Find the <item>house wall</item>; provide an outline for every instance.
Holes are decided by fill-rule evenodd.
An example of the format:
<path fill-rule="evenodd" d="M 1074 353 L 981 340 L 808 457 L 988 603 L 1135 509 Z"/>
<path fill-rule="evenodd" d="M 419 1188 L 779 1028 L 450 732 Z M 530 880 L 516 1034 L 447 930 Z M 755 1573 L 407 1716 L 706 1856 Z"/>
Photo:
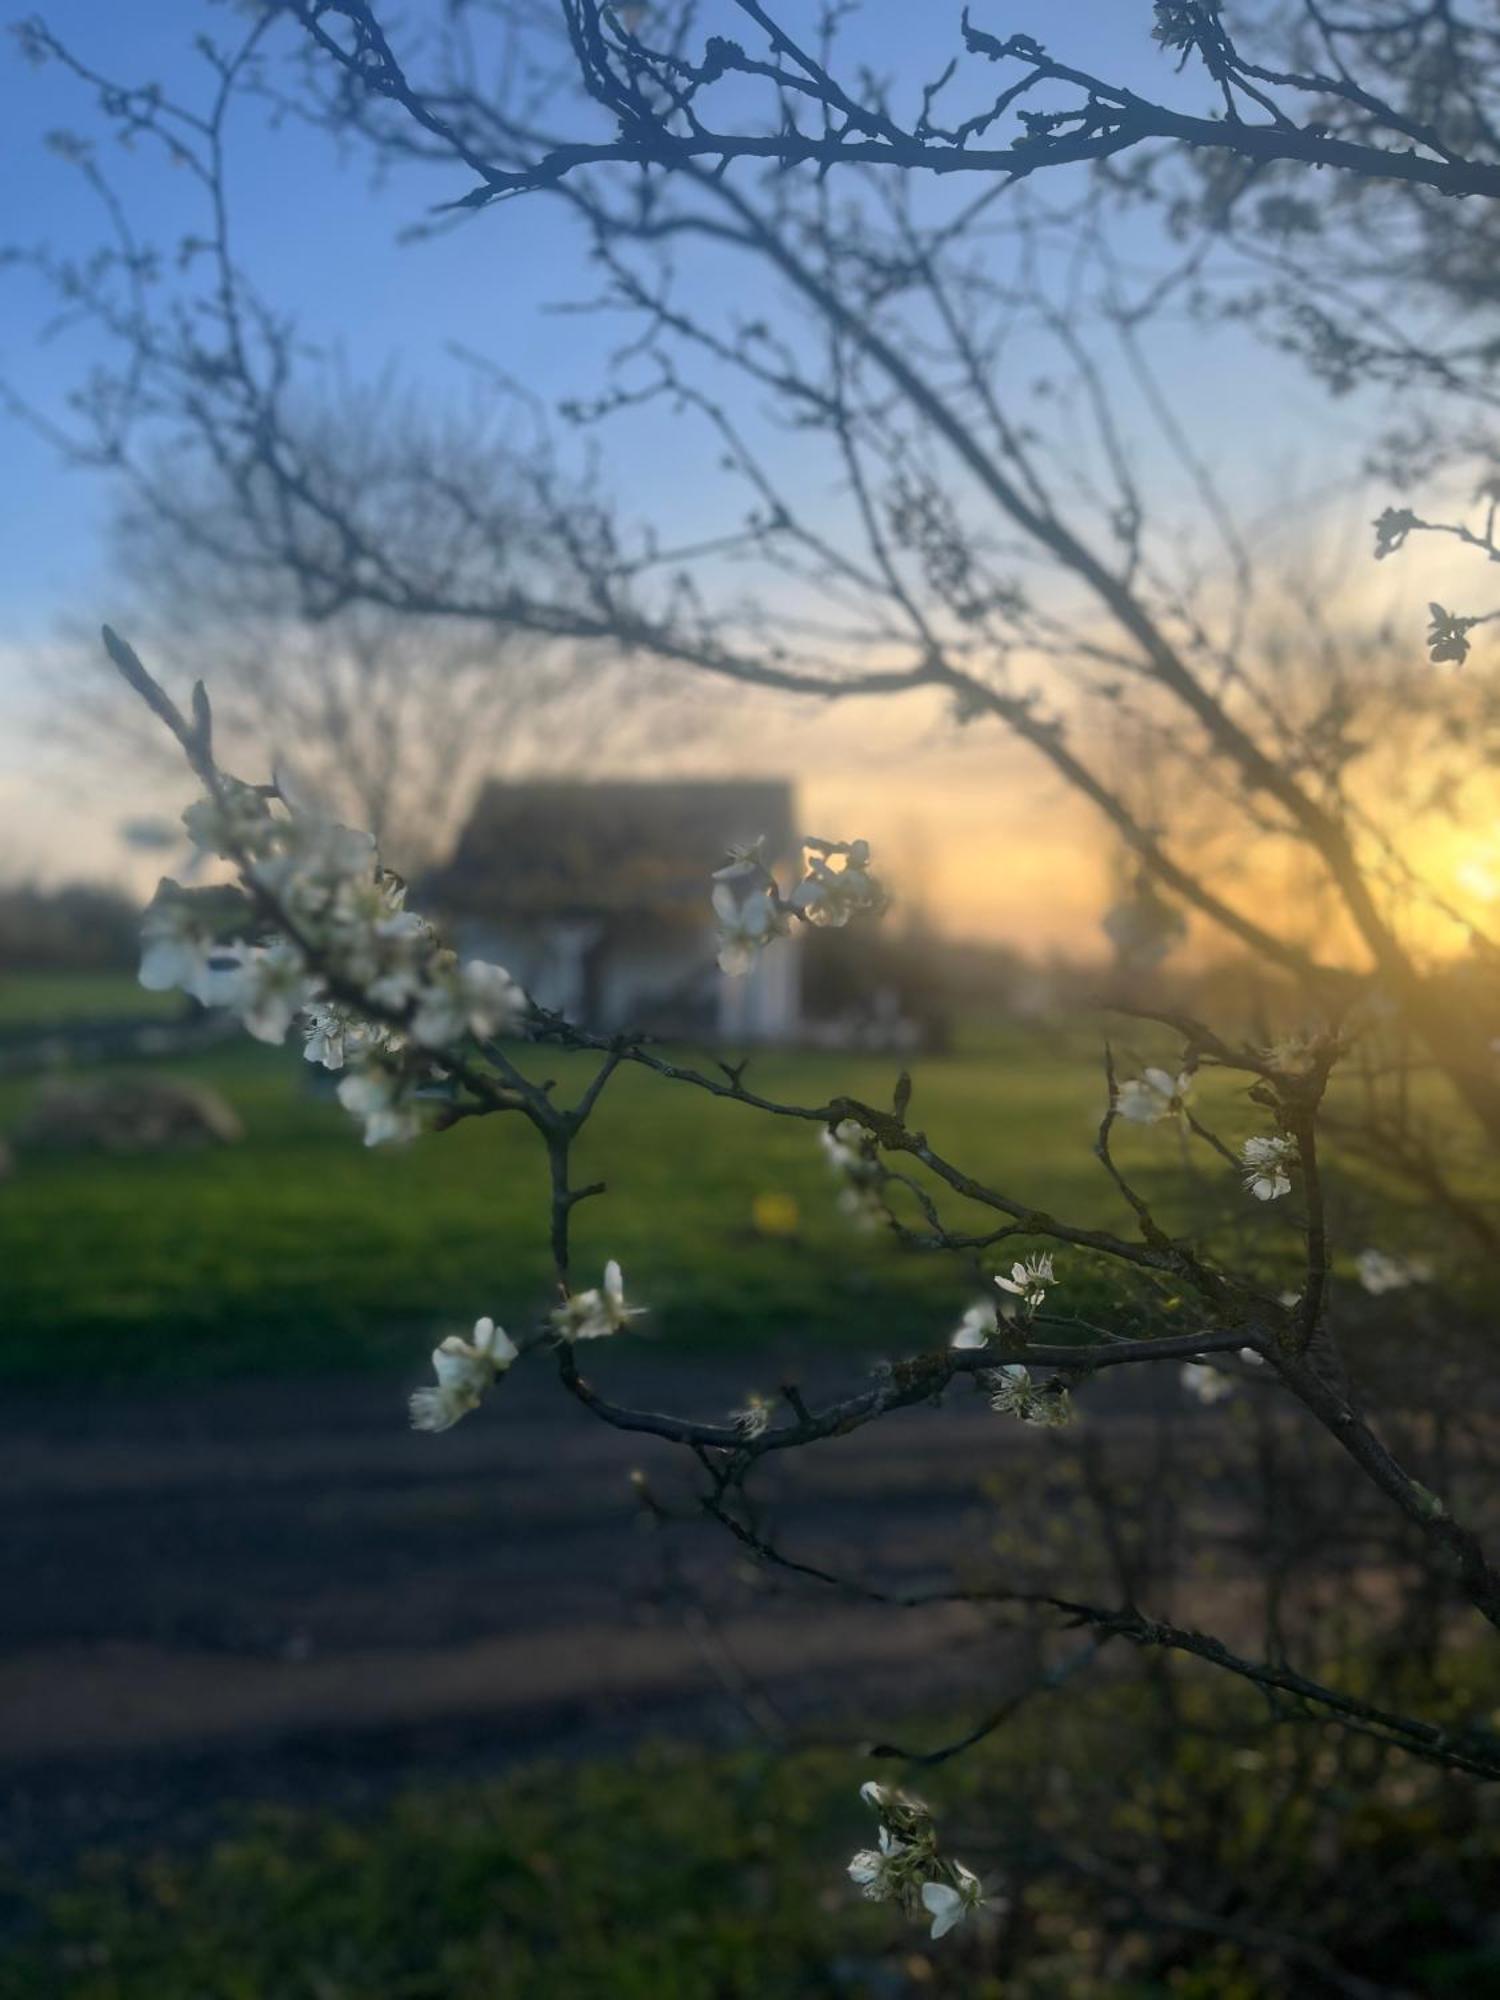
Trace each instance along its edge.
<path fill-rule="evenodd" d="M 801 1028 L 801 937 L 799 929 L 761 951 L 752 972 L 738 979 L 720 974 L 718 1029 L 724 1039 L 739 1042 L 794 1040 Z"/>
<path fill-rule="evenodd" d="M 469 919 L 458 922 L 453 931 L 462 956 L 475 956 L 505 966 L 538 1003 L 579 1020 L 583 1013 L 586 955 L 603 932 L 599 921 L 560 919 L 538 922 Z"/>
<path fill-rule="evenodd" d="M 734 1042 L 794 1040 L 800 1029 L 800 939 L 796 934 L 767 948 L 748 977 L 730 979 L 715 964 L 716 941 L 713 929 L 619 938 L 603 944 L 605 924 L 597 919 L 560 918 L 531 920 L 466 920 L 454 927 L 461 953 L 503 964 L 538 1002 L 600 1032 L 664 1024 L 674 1012 L 693 1030 L 714 1032 Z M 591 978 L 594 989 L 593 1005 L 587 998 Z"/>
<path fill-rule="evenodd" d="M 678 1024 L 698 1034 L 711 1029 L 716 1015 L 715 987 L 720 976 L 715 965 L 710 933 L 690 931 L 643 937 L 625 936 L 612 941 L 602 956 L 598 971 L 597 1011 L 600 1025 L 611 1029 L 641 1026 L 656 1030 Z"/>

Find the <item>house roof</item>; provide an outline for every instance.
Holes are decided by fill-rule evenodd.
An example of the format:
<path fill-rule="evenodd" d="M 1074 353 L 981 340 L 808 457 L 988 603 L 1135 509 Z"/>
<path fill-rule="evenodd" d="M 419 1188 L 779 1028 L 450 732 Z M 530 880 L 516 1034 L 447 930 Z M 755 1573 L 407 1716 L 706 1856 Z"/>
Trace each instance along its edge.
<path fill-rule="evenodd" d="M 453 914 L 579 915 L 616 913 L 706 916 L 711 871 L 722 863 L 728 847 L 764 836 L 772 859 L 790 848 L 793 836 L 793 787 L 781 779 L 672 779 L 664 780 L 583 780 L 492 781 L 484 787 L 449 863 L 430 879 L 429 893 Z"/>

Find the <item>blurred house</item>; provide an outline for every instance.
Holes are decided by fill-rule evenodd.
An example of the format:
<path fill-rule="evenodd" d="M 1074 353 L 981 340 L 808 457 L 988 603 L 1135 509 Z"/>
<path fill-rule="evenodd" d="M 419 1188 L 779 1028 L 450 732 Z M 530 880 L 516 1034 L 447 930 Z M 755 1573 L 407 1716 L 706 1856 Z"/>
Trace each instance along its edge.
<path fill-rule="evenodd" d="M 717 967 L 710 878 L 730 846 L 765 837 L 769 854 L 790 857 L 795 838 L 793 788 L 781 780 L 558 780 L 486 784 L 449 862 L 424 883 L 423 904 L 441 915 L 462 951 L 502 962 L 538 1001 L 600 1030 L 635 1028 L 662 1033 L 720 1036 L 737 1041 L 790 1041 L 802 1033 L 800 936 L 765 951 L 749 977 L 729 979 Z"/>

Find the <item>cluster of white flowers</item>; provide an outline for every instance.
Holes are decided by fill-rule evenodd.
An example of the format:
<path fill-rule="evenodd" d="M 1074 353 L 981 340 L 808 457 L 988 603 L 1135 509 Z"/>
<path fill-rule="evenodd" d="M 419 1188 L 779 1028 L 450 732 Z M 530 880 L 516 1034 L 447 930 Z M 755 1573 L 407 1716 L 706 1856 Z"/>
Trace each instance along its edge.
<path fill-rule="evenodd" d="M 746 847 L 731 849 L 727 861 L 713 876 L 712 902 L 719 929 L 718 964 L 731 977 L 749 974 L 761 950 L 775 939 L 788 935 L 791 919 L 765 857 L 764 839 Z"/>
<path fill-rule="evenodd" d="M 341 1070 L 347 1062 L 358 1062 L 383 1050 L 394 1053 L 401 1047 L 401 1038 L 391 1029 L 362 1019 L 350 1008 L 336 1001 L 325 999 L 314 1001 L 303 1014 L 304 1056 L 307 1061 L 331 1071 Z"/>
<path fill-rule="evenodd" d="M 959 1351 L 982 1349 L 998 1331 L 1000 1312 L 1029 1321 L 1044 1303 L 1048 1290 L 1056 1282 L 1053 1260 L 1049 1253 L 1014 1261 L 1009 1275 L 997 1274 L 993 1281 L 998 1289 L 1019 1301 L 1015 1306 L 982 1299 L 967 1309 L 950 1342 L 952 1348 Z"/>
<path fill-rule="evenodd" d="M 1195 1080 L 1190 1069 L 1174 1075 L 1157 1067 L 1147 1067 L 1140 1077 L 1118 1084 L 1114 1101 L 1115 1112 L 1128 1122 L 1145 1125 L 1184 1118 Z M 1296 1160 L 1295 1140 L 1280 1134 L 1255 1136 L 1243 1141 L 1240 1158 L 1246 1188 L 1257 1200 L 1272 1201 L 1290 1192 L 1292 1183 L 1288 1169 Z"/>
<path fill-rule="evenodd" d="M 436 1378 L 435 1386 L 418 1390 L 411 1396 L 409 1405 L 412 1426 L 420 1431 L 439 1432 L 447 1430 L 478 1405 L 486 1392 L 519 1356 L 518 1348 L 492 1318 L 484 1317 L 476 1321 L 471 1339 L 449 1336 L 433 1353 L 432 1360 Z"/>
<path fill-rule="evenodd" d="M 1285 1136 L 1254 1136 L 1244 1141 L 1241 1150 L 1242 1169 L 1247 1191 L 1261 1201 L 1274 1200 L 1290 1192 L 1292 1183 L 1287 1169 L 1296 1157 L 1295 1141 Z"/>
<path fill-rule="evenodd" d="M 142 918 L 139 981 L 149 991 L 183 990 L 205 1005 L 231 1008 L 255 1038 L 278 1044 L 314 992 L 301 955 L 286 940 L 276 939 L 265 945 L 217 937 L 208 918 L 208 901 L 164 877 Z"/>
<path fill-rule="evenodd" d="M 727 861 L 713 876 L 712 901 L 719 932 L 718 962 L 722 970 L 736 977 L 748 973 L 767 944 L 788 934 L 794 914 L 814 926 L 843 927 L 855 914 L 879 912 L 886 902 L 885 893 L 869 869 L 870 851 L 866 841 L 839 843 L 808 837 L 801 843 L 806 856 L 804 877 L 785 900 L 767 862 L 764 840 L 731 851 Z"/>
<path fill-rule="evenodd" d="M 363 1125 L 365 1146 L 409 1141 L 421 1132 L 421 1115 L 412 1093 L 410 1081 L 399 1068 L 379 1061 L 366 1061 L 341 1080 L 336 1091 L 342 1106 Z"/>
<path fill-rule="evenodd" d="M 432 1354 L 436 1384 L 413 1393 L 408 1404 L 414 1429 L 437 1433 L 450 1428 L 480 1403 L 486 1391 L 519 1358 L 519 1348 L 491 1317 L 479 1318 L 469 1339 L 453 1336 L 444 1340 Z M 567 1297 L 549 1316 L 550 1329 L 561 1339 L 570 1342 L 613 1335 L 645 1310 L 627 1306 L 620 1265 L 613 1260 L 607 1262 L 601 1287 Z"/>
<path fill-rule="evenodd" d="M 896 1901 L 910 1914 L 921 1912 L 931 1919 L 931 1938 L 940 1939 L 966 1918 L 990 1906 L 980 1880 L 963 1863 L 940 1856 L 931 1814 L 924 1804 L 902 1793 L 873 1782 L 861 1786 L 861 1799 L 880 1817 L 876 1847 L 856 1851 L 848 1865 L 848 1874 L 864 1896 L 871 1901 Z"/>
<path fill-rule="evenodd" d="M 999 1289 L 1018 1298 L 1022 1309 L 1029 1316 L 1039 1310 L 1045 1300 L 1048 1290 L 1055 1282 L 1054 1264 L 1050 1254 L 1041 1254 L 1013 1263 L 1010 1276 L 998 1275 L 993 1280 Z"/>
<path fill-rule="evenodd" d="M 1011 1415 L 1032 1427 L 1059 1428 L 1069 1423 L 1073 1415 L 1072 1399 L 1065 1387 L 1057 1383 L 1038 1385 L 1024 1365 L 1009 1362 L 987 1372 L 981 1377 L 990 1395 L 991 1408 L 1000 1414 Z"/>
<path fill-rule="evenodd" d="M 611 1259 L 605 1266 L 602 1287 L 569 1295 L 550 1315 L 552 1327 L 561 1338 L 569 1342 L 608 1337 L 620 1331 L 633 1319 L 642 1315 L 646 1309 L 626 1305 L 621 1266 Z"/>
<path fill-rule="evenodd" d="M 1355 1261 L 1358 1278 L 1366 1292 L 1375 1297 L 1429 1281 L 1432 1276 L 1432 1266 L 1426 1259 L 1395 1256 L 1375 1248 L 1367 1248 L 1359 1253 Z"/>
<path fill-rule="evenodd" d="M 843 928 L 856 914 L 877 914 L 886 904 L 885 892 L 869 869 L 870 849 L 864 839 L 842 844 L 809 837 L 802 842 L 806 855 L 806 874 L 793 893 L 791 903 L 813 926 Z M 841 857 L 841 865 L 835 870 L 831 858 Z"/>
<path fill-rule="evenodd" d="M 838 1198 L 838 1207 L 858 1228 L 869 1230 L 876 1228 L 887 1218 L 879 1195 L 883 1176 L 874 1135 L 853 1118 L 841 1120 L 835 1127 L 820 1132 L 820 1143 L 831 1170 L 842 1184 Z"/>
<path fill-rule="evenodd" d="M 1191 1071 L 1183 1071 L 1175 1077 L 1160 1068 L 1146 1067 L 1141 1077 L 1118 1084 L 1114 1106 L 1119 1116 L 1132 1123 L 1151 1124 L 1170 1118 L 1181 1118 L 1191 1094 L 1194 1079 Z"/>
<path fill-rule="evenodd" d="M 283 918 L 288 931 L 261 939 L 227 934 L 222 897 L 194 893 L 165 878 L 143 918 L 140 980 L 150 990 L 182 989 L 206 1005 L 230 1008 L 257 1039 L 279 1044 L 299 1017 L 304 1027 L 306 1059 L 330 1070 L 351 1069 L 339 1088 L 342 1103 L 363 1122 L 369 1144 L 412 1137 L 419 1125 L 402 1056 L 408 1046 L 433 1053 L 451 1049 L 468 1035 L 483 1039 L 517 1030 L 526 1018 L 526 996 L 504 968 L 477 960 L 462 963 L 442 946 L 426 920 L 405 908 L 405 884 L 381 865 L 373 839 L 299 803 L 277 813 L 265 792 L 223 777 L 215 795 L 197 802 L 182 816 L 190 838 L 202 850 L 236 862 L 247 890 L 260 893 Z M 361 994 L 371 1010 L 368 1017 L 329 990 Z M 249 905 L 239 905 L 239 931 L 251 930 Z"/>

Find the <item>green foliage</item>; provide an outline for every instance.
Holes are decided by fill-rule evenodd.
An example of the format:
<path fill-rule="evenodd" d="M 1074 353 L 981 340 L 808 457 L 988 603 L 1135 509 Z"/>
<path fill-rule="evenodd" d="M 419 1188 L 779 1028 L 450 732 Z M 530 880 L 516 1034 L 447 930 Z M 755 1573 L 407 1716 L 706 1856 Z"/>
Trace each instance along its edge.
<path fill-rule="evenodd" d="M 892 1926 L 882 1911 L 843 1913 L 831 1944 L 826 1905 L 847 1903 L 838 1882 L 839 1841 L 855 1834 L 857 1812 L 835 1810 L 832 1758 L 780 1765 L 655 1752 L 622 1767 L 538 1771 L 500 1786 L 411 1795 L 367 1828 L 298 1813 L 262 1813 L 202 1859 L 156 1859 L 136 1868 L 101 1861 L 51 1904 L 51 1936 L 0 1981 L 4 2000 L 51 1989 L 84 2000 L 484 2000 L 573 1995 L 581 2000 L 709 2000 L 709 1996 L 839 1993 L 830 1968 L 837 1949 L 886 1941 Z M 821 1886 L 809 1867 L 815 1854 L 827 1879 Z"/>
<path fill-rule="evenodd" d="M 187 1855 L 95 1856 L 62 1889 L 34 1899 L 0 1980 L 6 2000 L 470 2000 L 992 2000 L 1255 2000 L 1338 1991 L 1321 1976 L 1329 1962 L 1384 1987 L 1476 2000 L 1500 1992 L 1500 1952 L 1488 1894 L 1500 1865 L 1500 1821 L 1493 1803 L 1402 1758 L 1308 1725 L 1269 1727 L 1254 1695 L 1195 1672 L 1176 1688 L 1171 1737 L 1153 1742 L 1153 1692 L 1143 1681 L 1107 1684 L 1079 1703 L 1052 1704 L 964 1760 L 921 1777 L 951 1846 L 1012 1895 L 996 1918 L 932 1945 L 921 1926 L 857 1899 L 843 1866 L 871 1828 L 853 1793 L 865 1767 L 843 1750 L 715 1755 L 657 1747 L 616 1765 L 538 1768 L 500 1782 L 411 1793 L 362 1824 L 307 1811 L 261 1811 L 207 1849 Z"/>

